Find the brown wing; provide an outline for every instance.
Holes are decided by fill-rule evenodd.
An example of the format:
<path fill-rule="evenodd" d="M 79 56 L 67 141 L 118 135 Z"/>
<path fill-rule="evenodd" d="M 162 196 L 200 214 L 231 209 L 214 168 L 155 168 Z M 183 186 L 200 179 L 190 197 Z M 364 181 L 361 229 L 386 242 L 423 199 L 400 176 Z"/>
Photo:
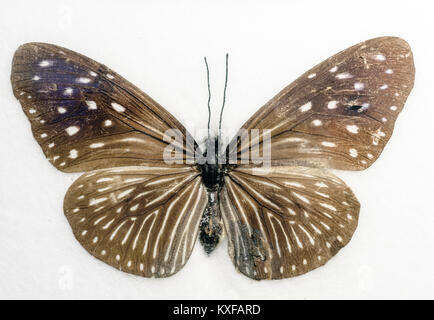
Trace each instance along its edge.
<path fill-rule="evenodd" d="M 315 166 L 351 170 L 362 170 L 370 166 L 378 157 L 391 136 L 395 121 L 405 102 L 413 86 L 415 71 L 411 49 L 403 39 L 391 37 L 384 37 L 366 41 L 349 48 L 324 61 L 303 75 L 273 98 L 243 125 L 242 129 L 271 129 L 271 157 L 274 164 L 294 164 L 294 158 L 299 164 L 302 160 Z M 238 156 L 243 151 L 258 144 L 258 142 L 239 139 L 238 144 L 233 144 L 232 153 L 237 148 Z"/>
<path fill-rule="evenodd" d="M 225 185 L 220 195 L 222 216 L 229 243 L 229 253 L 236 268 L 245 275 L 254 279 L 278 279 L 296 276 L 307 272 L 324 264 L 349 242 L 357 226 L 360 205 L 351 190 L 338 178 L 324 170 L 312 168 L 279 166 L 267 171 L 261 172 L 246 168 L 233 170 L 225 177 Z"/>
<path fill-rule="evenodd" d="M 82 175 L 70 188 L 65 196 L 64 211 L 76 238 L 89 253 L 108 264 L 123 271 L 147 277 L 167 277 L 179 271 L 189 258 L 197 237 L 199 221 L 207 201 L 207 195 L 198 172 L 192 168 L 152 167 L 137 166 L 98 170 Z"/>
<path fill-rule="evenodd" d="M 14 94 L 21 104 L 31 123 L 33 133 L 49 161 L 60 170 L 67 172 L 89 171 L 98 168 L 145 164 L 151 162 L 161 163 L 163 159 L 163 151 L 169 142 L 164 140 L 164 133 L 169 129 L 178 129 L 179 139 L 184 144 L 178 148 L 185 154 L 193 155 L 193 139 L 187 139 L 188 134 L 180 123 L 168 112 L 143 92 L 109 68 L 91 59 L 67 49 L 50 44 L 36 43 L 28 43 L 19 47 L 13 58 L 11 78 Z"/>

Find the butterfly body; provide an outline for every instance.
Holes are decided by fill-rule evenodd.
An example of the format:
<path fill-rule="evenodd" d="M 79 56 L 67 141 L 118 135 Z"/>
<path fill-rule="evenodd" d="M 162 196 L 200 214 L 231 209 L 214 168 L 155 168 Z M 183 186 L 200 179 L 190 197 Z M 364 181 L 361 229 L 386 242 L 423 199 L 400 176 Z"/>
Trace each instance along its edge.
<path fill-rule="evenodd" d="M 220 208 L 219 199 L 219 195 L 218 191 L 214 190 L 208 190 L 208 200 L 207 205 L 203 213 L 200 223 L 199 227 L 200 231 L 199 235 L 199 239 L 206 253 L 209 254 L 216 248 L 220 241 L 223 235 L 224 228 Z"/>
<path fill-rule="evenodd" d="M 71 186 L 65 195 L 64 212 L 76 239 L 94 257 L 122 271 L 146 277 L 167 277 L 176 273 L 186 264 L 198 237 L 206 252 L 212 252 L 224 234 L 227 238 L 229 255 L 236 269 L 251 279 L 279 279 L 298 276 L 323 265 L 350 241 L 357 227 L 360 205 L 350 188 L 327 169 L 364 170 L 374 163 L 391 137 L 395 122 L 413 86 L 415 70 L 410 46 L 403 40 L 395 37 L 381 37 L 362 42 L 344 50 L 317 65 L 280 92 L 246 122 L 224 152 L 224 156 L 235 155 L 235 162 L 219 161 L 220 140 L 214 137 L 208 140 L 201 160 L 185 161 L 194 157 L 197 144 L 182 124 L 153 99 L 111 69 L 83 55 L 52 44 L 30 43 L 20 46 L 14 55 L 11 76 L 13 91 L 30 121 L 33 134 L 50 163 L 62 172 L 84 172 Z M 256 161 L 267 149 L 265 141 L 269 141 L 270 157 L 267 168 L 258 167 Z M 180 150 L 175 162 L 167 162 L 165 157 L 173 151 Z M 175 148 L 166 137 L 167 131 L 174 132 Z M 252 155 L 244 163 L 243 154 Z"/>
<path fill-rule="evenodd" d="M 201 172 L 202 180 L 204 184 L 208 190 L 220 190 L 224 181 L 223 177 L 226 171 L 228 166 L 216 163 L 211 163 L 205 162 L 207 163 L 198 166 Z"/>
<path fill-rule="evenodd" d="M 217 246 L 223 234 L 224 229 L 220 209 L 219 198 L 219 194 L 224 184 L 224 176 L 227 169 L 227 164 L 218 163 L 220 158 L 217 151 L 220 150 L 221 145 L 218 137 L 210 137 L 206 142 L 207 149 L 203 156 L 205 163 L 197 166 L 201 173 L 201 178 L 207 190 L 208 196 L 208 203 L 203 213 L 199 227 L 200 228 L 199 239 L 206 253 L 210 254 Z"/>

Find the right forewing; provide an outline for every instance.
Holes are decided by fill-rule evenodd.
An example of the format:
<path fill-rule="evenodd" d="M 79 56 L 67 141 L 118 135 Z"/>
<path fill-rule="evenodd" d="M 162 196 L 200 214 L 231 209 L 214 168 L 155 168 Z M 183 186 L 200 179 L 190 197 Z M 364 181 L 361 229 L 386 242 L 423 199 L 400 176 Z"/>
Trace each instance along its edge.
<path fill-rule="evenodd" d="M 362 170 L 368 168 L 378 158 L 392 134 L 395 122 L 414 84 L 415 69 L 411 49 L 403 39 L 392 37 L 383 37 L 369 40 L 351 47 L 329 58 L 304 74 L 283 90 L 258 111 L 245 123 L 240 131 L 238 144 L 233 143 L 229 152 L 237 150 L 238 158 L 250 148 L 261 146 L 262 141 L 253 139 L 249 140 L 247 134 L 253 129 L 269 131 L 271 140 L 271 160 L 274 165 L 295 165 L 294 161 L 299 165 L 321 167 L 348 170 Z"/>

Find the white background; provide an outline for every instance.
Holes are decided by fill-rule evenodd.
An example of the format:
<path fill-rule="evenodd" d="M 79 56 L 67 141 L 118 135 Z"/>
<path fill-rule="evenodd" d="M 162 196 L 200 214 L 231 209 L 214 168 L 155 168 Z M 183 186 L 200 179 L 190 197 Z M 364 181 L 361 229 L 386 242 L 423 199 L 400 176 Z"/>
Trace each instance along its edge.
<path fill-rule="evenodd" d="M 434 112 L 433 100 L 434 42 L 432 34 L 434 25 L 432 1 L 264 1 L 220 1 L 213 3 L 206 1 L 112 1 L 15 1 L 3 1 L 0 16 L 0 256 L 0 298 L 75 298 L 190 299 L 203 298 L 272 299 L 433 298 L 434 280 L 433 136 Z M 9 77 L 12 54 L 20 44 L 33 41 L 49 42 L 75 50 L 107 65 L 137 85 L 163 105 L 192 131 L 206 127 L 207 112 L 206 107 L 207 93 L 203 55 L 209 58 L 213 95 L 214 124 L 220 107 L 224 75 L 224 53 L 230 53 L 230 69 L 227 105 L 224 121 L 227 136 L 234 133 L 256 110 L 285 86 L 311 67 L 344 48 L 367 39 L 385 35 L 400 36 L 409 42 L 413 50 L 416 67 L 415 86 L 396 124 L 395 132 L 379 160 L 368 170 L 361 172 L 336 172 L 354 191 L 362 205 L 358 227 L 351 242 L 323 267 L 296 278 L 276 281 L 253 281 L 236 272 L 227 254 L 225 242 L 208 258 L 198 244 L 188 263 L 177 275 L 166 279 L 147 279 L 120 272 L 90 256 L 74 238 L 62 209 L 63 196 L 78 174 L 63 174 L 50 165 L 32 136 L 29 123 L 12 93 Z"/>

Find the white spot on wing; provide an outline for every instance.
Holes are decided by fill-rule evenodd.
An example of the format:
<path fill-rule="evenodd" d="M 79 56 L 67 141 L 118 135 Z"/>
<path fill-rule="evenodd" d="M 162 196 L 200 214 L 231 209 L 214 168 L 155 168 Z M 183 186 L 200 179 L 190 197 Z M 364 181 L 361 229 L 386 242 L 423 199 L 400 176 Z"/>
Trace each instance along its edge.
<path fill-rule="evenodd" d="M 123 112 L 127 109 L 126 108 L 119 104 L 114 102 L 111 103 L 111 104 L 114 110 L 118 112 Z"/>
<path fill-rule="evenodd" d="M 66 131 L 68 134 L 69 135 L 71 136 L 76 134 L 80 129 L 79 127 L 75 126 L 71 126 L 67 128 Z"/>
<path fill-rule="evenodd" d="M 335 66 L 329 70 L 332 74 L 333 73 L 337 71 L 339 69 L 337 68 L 339 67 Z"/>
<path fill-rule="evenodd" d="M 365 86 L 364 85 L 364 84 L 360 82 L 356 82 L 354 85 L 355 90 L 363 90 Z"/>
<path fill-rule="evenodd" d="M 86 84 L 90 82 L 91 80 L 90 78 L 84 77 L 80 77 L 76 79 L 76 82 Z"/>
<path fill-rule="evenodd" d="M 77 158 L 78 154 L 77 150 L 75 149 L 71 149 L 73 150 L 70 150 L 69 156 L 72 160 L 73 159 Z"/>
<path fill-rule="evenodd" d="M 329 101 L 327 106 L 329 110 L 330 109 L 336 109 L 337 107 L 338 101 L 336 101 L 332 100 L 334 101 Z"/>
<path fill-rule="evenodd" d="M 336 144 L 332 142 L 323 141 L 321 144 L 324 146 L 329 147 L 336 147 Z"/>
<path fill-rule="evenodd" d="M 41 67 L 47 67 L 51 65 L 52 64 L 51 61 L 45 60 L 44 60 L 40 62 L 39 65 Z"/>
<path fill-rule="evenodd" d="M 351 74 L 347 72 L 342 72 L 344 73 L 340 73 L 336 75 L 336 78 L 339 79 L 348 79 L 353 77 L 353 75 L 351 75 Z"/>
<path fill-rule="evenodd" d="M 356 134 L 358 133 L 359 127 L 356 125 L 347 125 L 346 128 L 349 132 Z"/>
<path fill-rule="evenodd" d="M 73 89 L 69 87 L 64 90 L 64 95 L 70 95 L 68 96 L 72 95 L 73 91 Z"/>
<path fill-rule="evenodd" d="M 103 144 L 105 143 L 98 142 L 100 143 L 92 143 L 89 147 L 94 149 L 95 148 L 99 148 L 105 145 Z"/>
<path fill-rule="evenodd" d="M 312 108 L 312 104 L 309 100 L 309 102 L 303 105 L 299 108 L 301 110 L 299 111 L 305 112 L 311 109 Z"/>
<path fill-rule="evenodd" d="M 355 157 L 359 156 L 358 155 L 358 153 L 356 149 L 352 148 L 350 149 L 349 150 L 350 156 Z"/>
<path fill-rule="evenodd" d="M 95 110 L 97 109 L 97 105 L 95 101 L 86 101 L 87 107 L 88 105 L 89 110 Z"/>

